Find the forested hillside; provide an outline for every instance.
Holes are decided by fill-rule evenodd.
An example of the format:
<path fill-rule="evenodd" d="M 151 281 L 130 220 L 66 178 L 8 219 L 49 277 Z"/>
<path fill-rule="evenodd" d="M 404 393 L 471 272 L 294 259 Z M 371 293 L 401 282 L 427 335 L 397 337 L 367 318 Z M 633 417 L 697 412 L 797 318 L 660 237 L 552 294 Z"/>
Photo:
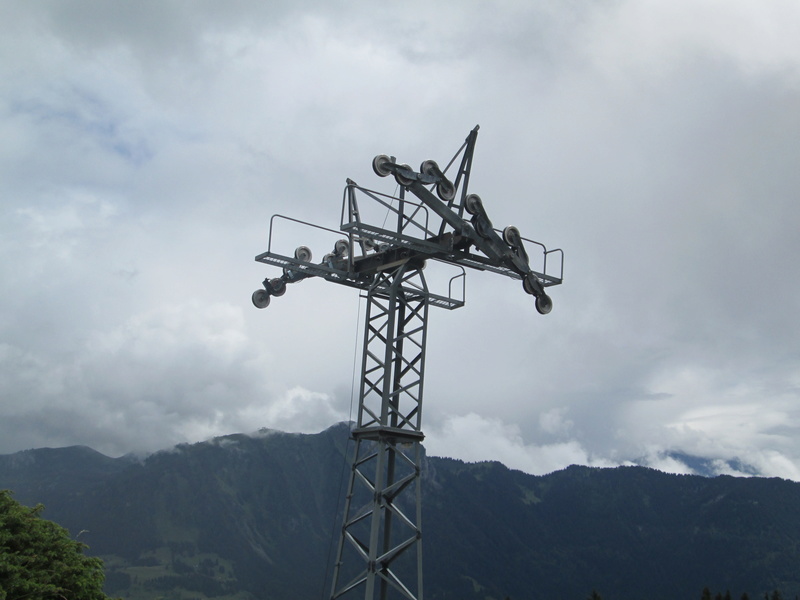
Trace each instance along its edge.
<path fill-rule="evenodd" d="M 425 595 L 429 600 L 468 599 L 586 599 L 594 590 L 606 600 L 698 600 L 704 588 L 756 600 L 779 589 L 787 600 L 800 593 L 800 484 L 777 479 L 683 476 L 671 475 L 640 467 L 601 469 L 574 466 L 545 476 L 533 476 L 493 463 L 466 464 L 457 460 L 426 457 L 423 475 Z M 41 502 L 47 506 L 43 516 L 65 526 L 107 563 L 106 592 L 134 600 L 149 598 L 230 598 L 276 600 L 325 597 L 342 488 L 349 429 L 340 424 L 314 436 L 269 432 L 256 436 L 234 435 L 160 452 L 143 459 L 105 457 L 87 448 L 41 449 L 0 456 L 0 487 L 14 490 L 16 500 L 30 505 Z"/>

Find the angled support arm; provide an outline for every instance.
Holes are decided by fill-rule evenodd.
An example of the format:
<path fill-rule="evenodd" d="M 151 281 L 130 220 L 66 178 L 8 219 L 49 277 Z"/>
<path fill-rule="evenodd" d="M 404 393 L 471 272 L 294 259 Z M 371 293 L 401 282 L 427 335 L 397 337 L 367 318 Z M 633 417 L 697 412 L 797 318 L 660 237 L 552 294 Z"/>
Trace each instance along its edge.
<path fill-rule="evenodd" d="M 545 291 L 542 283 L 530 267 L 529 258 L 525 250 L 519 230 L 515 227 L 508 227 L 504 230 L 502 238 L 496 233 L 479 196 L 473 193 L 466 197 L 464 209 L 472 215 L 470 223 L 465 220 L 432 193 L 423 185 L 429 177 L 411 173 L 418 176 L 407 187 L 410 191 L 454 229 L 456 234 L 466 239 L 488 257 L 503 264 L 518 274 L 522 280 L 525 291 L 535 297 L 537 310 L 542 314 L 548 314 L 552 308 L 552 301 Z M 431 183 L 441 184 L 435 180 Z"/>

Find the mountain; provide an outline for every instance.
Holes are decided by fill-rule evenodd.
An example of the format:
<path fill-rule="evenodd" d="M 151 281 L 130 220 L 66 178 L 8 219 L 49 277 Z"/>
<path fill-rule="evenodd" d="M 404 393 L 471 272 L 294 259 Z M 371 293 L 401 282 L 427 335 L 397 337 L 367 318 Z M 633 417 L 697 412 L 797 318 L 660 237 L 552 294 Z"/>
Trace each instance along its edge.
<path fill-rule="evenodd" d="M 595 589 L 606 599 L 689 600 L 699 598 L 704 587 L 755 599 L 778 588 L 787 599 L 800 593 L 800 483 L 776 479 L 672 475 L 641 467 L 603 469 L 575 466 L 544 476 L 532 476 L 493 462 L 469 464 L 453 459 L 425 457 L 423 465 L 423 508 L 425 596 L 430 600 L 469 599 L 584 599 Z M 232 435 L 197 444 L 180 446 L 145 457 L 109 458 L 84 447 L 30 450 L 0 457 L 0 488 L 12 489 L 20 503 L 45 503 L 44 516 L 63 525 L 107 562 L 106 592 L 132 600 L 148 598 L 222 598 L 280 600 L 326 597 L 346 472 L 350 429 L 342 423 L 314 436 L 266 431 L 254 436 Z"/>

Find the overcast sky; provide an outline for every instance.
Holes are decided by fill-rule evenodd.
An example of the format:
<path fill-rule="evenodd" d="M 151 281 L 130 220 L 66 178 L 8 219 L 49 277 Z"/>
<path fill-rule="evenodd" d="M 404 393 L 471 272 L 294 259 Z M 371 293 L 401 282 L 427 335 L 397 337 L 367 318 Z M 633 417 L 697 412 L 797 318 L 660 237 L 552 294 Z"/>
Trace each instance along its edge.
<path fill-rule="evenodd" d="M 264 427 L 313 433 L 350 417 L 363 306 L 356 291 L 319 280 L 303 281 L 261 312 L 251 305 L 251 292 L 280 271 L 252 260 L 266 249 L 270 217 L 277 212 L 337 229 L 346 177 L 391 195 L 395 182 L 374 176 L 370 160 L 381 152 L 415 166 L 427 158 L 446 164 L 475 125 L 480 124 L 470 189 L 480 194 L 495 226 L 516 225 L 523 235 L 565 252 L 564 284 L 550 289 L 555 309 L 541 317 L 517 281 L 488 273 L 468 273 L 465 308 L 430 311 L 423 429 L 428 453 L 471 460 L 495 459 L 532 473 L 545 473 L 574 463 L 604 466 L 634 461 L 671 471 L 690 472 L 671 456 L 678 451 L 720 461 L 740 460 L 764 475 L 800 479 L 800 63 L 800 3 L 787 1 L 506 1 L 317 2 L 165 0 L 118 2 L 0 0 L 0 454 L 41 446 L 86 445 L 113 456 Z"/>

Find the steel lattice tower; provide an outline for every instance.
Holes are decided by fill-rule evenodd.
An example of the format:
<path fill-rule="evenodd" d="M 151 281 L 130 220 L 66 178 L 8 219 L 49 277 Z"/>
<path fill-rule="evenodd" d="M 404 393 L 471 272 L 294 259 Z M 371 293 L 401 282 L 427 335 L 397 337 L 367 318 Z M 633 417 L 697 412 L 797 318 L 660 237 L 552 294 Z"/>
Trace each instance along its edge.
<path fill-rule="evenodd" d="M 351 435 L 355 445 L 329 599 L 346 598 L 423 600 L 422 572 L 421 469 L 423 435 L 421 425 L 428 310 L 432 305 L 453 310 L 464 305 L 464 267 L 495 272 L 522 281 L 524 290 L 535 297 L 537 311 L 546 315 L 553 305 L 544 288 L 562 283 L 564 252 L 521 237 L 516 227 L 506 227 L 501 233 L 493 228 L 479 196 L 467 192 L 478 129 L 476 125 L 443 172 L 435 161 L 423 161 L 419 173 L 383 154 L 373 159 L 373 171 L 382 178 L 392 174 L 400 187 L 398 198 L 367 189 L 347 180 L 339 232 L 275 214 L 270 224 L 269 250 L 255 260 L 284 269 L 280 277 L 264 280 L 264 287 L 253 293 L 253 304 L 264 309 L 272 296 L 283 296 L 287 285 L 314 276 L 362 290 L 367 300 L 362 352 L 358 416 Z M 292 256 L 273 251 L 273 234 L 276 222 L 288 222 L 311 228 L 318 234 L 347 234 L 347 238 L 336 241 L 320 263 L 314 263 L 308 246 L 297 247 Z M 450 265 L 456 273 L 448 279 L 446 293 L 431 292 L 423 270 L 430 259 Z M 539 270 L 532 268 L 523 240 L 539 247 Z M 384 219 L 368 219 L 362 209 L 367 205 L 381 209 Z M 461 163 L 452 182 L 445 174 L 461 155 Z M 418 201 L 407 200 L 405 191 L 410 191 Z"/>
<path fill-rule="evenodd" d="M 366 598 L 388 598 L 388 585 L 398 590 L 405 598 L 421 598 L 422 583 L 420 462 L 421 458 L 421 410 L 428 302 L 424 276 L 419 265 L 407 263 L 389 273 L 379 275 L 379 284 L 369 290 L 362 361 L 362 375 L 357 424 L 352 433 L 356 448 L 345 504 L 343 525 L 334 568 L 333 598 L 341 597 L 363 584 Z M 404 584 L 393 568 L 395 562 L 414 554 L 411 559 L 416 561 L 417 580 Z M 343 570 L 349 549 L 354 564 L 361 564 L 362 568 L 345 579 Z M 356 486 L 360 486 L 367 503 L 355 507 L 353 501 L 358 496 Z M 418 286 L 419 292 L 408 291 Z M 401 502 L 409 496 L 410 502 Z M 381 291 L 388 288 L 388 295 Z"/>

